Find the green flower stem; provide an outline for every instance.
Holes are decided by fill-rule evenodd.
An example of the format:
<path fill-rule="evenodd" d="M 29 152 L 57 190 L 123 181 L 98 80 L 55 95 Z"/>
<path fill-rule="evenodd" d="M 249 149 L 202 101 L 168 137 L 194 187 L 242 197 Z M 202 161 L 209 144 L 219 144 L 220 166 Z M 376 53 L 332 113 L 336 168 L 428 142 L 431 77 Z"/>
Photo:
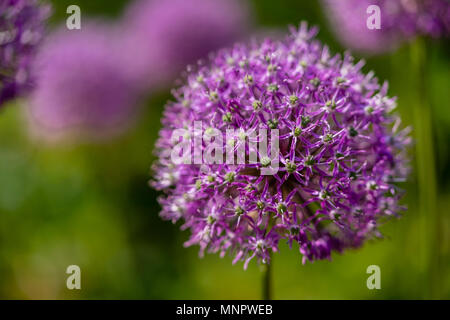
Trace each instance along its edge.
<path fill-rule="evenodd" d="M 423 292 L 427 296 L 435 297 L 437 290 L 435 286 L 440 280 L 435 278 L 438 274 L 437 269 L 438 245 L 436 232 L 438 225 L 437 199 L 436 194 L 437 190 L 436 181 L 435 156 L 434 149 L 432 117 L 431 109 L 427 97 L 427 88 L 428 84 L 427 73 L 427 61 L 425 44 L 423 39 L 419 38 L 411 47 L 411 54 L 412 66 L 414 74 L 413 80 L 415 85 L 413 91 L 415 98 L 413 105 L 413 109 L 415 140 L 415 153 L 417 181 L 419 208 L 419 217 L 421 229 L 419 234 L 421 246 L 422 271 L 431 277 L 426 280 L 429 285 L 428 292 Z"/>
<path fill-rule="evenodd" d="M 262 296 L 263 300 L 271 300 L 272 298 L 272 294 L 271 296 L 272 290 L 272 284 L 271 280 L 272 274 L 271 276 L 272 270 L 272 258 L 271 256 L 270 263 L 271 264 L 264 264 L 262 284 Z"/>

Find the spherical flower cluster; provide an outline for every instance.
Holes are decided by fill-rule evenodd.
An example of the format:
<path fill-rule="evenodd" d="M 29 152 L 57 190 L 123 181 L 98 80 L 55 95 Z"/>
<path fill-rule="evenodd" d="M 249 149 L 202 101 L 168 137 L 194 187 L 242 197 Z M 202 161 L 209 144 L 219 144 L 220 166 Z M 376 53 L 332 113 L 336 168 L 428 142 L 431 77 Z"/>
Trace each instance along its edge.
<path fill-rule="evenodd" d="M 140 0 L 131 6 L 124 18 L 123 25 L 124 37 L 128 39 L 127 47 L 129 54 L 127 64 L 140 79 L 144 83 L 149 83 L 153 86 L 159 86 L 171 81 L 188 64 L 195 63 L 197 59 L 206 57 L 208 53 L 231 44 L 244 34 L 247 28 L 249 16 L 243 0 Z"/>
<path fill-rule="evenodd" d="M 448 37 L 450 33 L 450 1 L 446 0 L 332 0 L 322 0 L 326 9 L 332 28 L 346 47 L 365 52 L 374 53 L 379 53 L 391 50 L 403 43 L 419 35 L 434 37 Z M 372 12 L 366 13 L 370 5 L 377 5 L 380 9 L 380 29 L 368 29 L 367 21 Z"/>
<path fill-rule="evenodd" d="M 0 0 L 0 106 L 8 100 L 12 99 L 27 89 L 30 85 L 30 72 L 29 68 L 31 58 L 43 36 L 44 30 L 44 23 L 50 13 L 50 7 L 47 5 L 42 5 L 36 0 Z"/>
<path fill-rule="evenodd" d="M 73 31 L 63 28 L 50 35 L 43 45 L 33 65 L 34 71 L 37 75 L 36 88 L 31 95 L 29 107 L 30 123 L 35 134 L 47 140 L 88 139 L 102 139 L 121 132 L 126 128 L 136 111 L 136 90 L 125 69 L 121 63 L 121 57 L 111 29 L 108 25 L 101 22 L 84 22 L 82 29 Z"/>
<path fill-rule="evenodd" d="M 219 51 L 212 59 L 210 65 L 201 65 L 187 76 L 187 83 L 174 91 L 176 101 L 167 105 L 157 146 L 158 161 L 154 165 L 153 186 L 165 193 L 160 199 L 162 218 L 173 221 L 183 220 L 183 229 L 190 229 L 192 235 L 185 245 L 199 244 L 202 252 L 232 253 L 234 261 L 245 260 L 244 268 L 255 257 L 264 263 L 269 263 L 271 251 L 277 251 L 280 241 L 298 245 L 304 261 L 330 258 L 331 252 L 359 246 L 368 238 L 379 236 L 378 226 L 389 217 L 396 216 L 401 209 L 398 203 L 401 193 L 395 183 L 404 179 L 407 174 L 405 147 L 410 141 L 407 129 L 400 130 L 400 120 L 395 114 L 396 100 L 387 96 L 387 84 L 380 86 L 372 71 L 366 75 L 361 72 L 363 61 L 355 63 L 350 55 L 332 55 L 328 48 L 315 39 L 316 30 L 302 23 L 299 29 L 292 28 L 290 36 L 284 41 L 266 40 Z M 279 159 L 260 157 L 254 165 L 247 160 L 253 151 L 250 146 L 245 147 L 246 160 L 241 164 L 176 164 L 172 161 L 171 152 L 179 141 L 171 137 L 175 129 L 192 127 L 194 122 L 202 121 L 206 134 L 211 127 L 223 133 L 230 129 L 239 130 L 239 134 L 223 141 L 224 148 L 229 145 L 236 149 L 245 142 L 250 133 L 262 128 L 279 132 Z M 272 175 L 262 175 L 262 169 L 277 161 L 280 170 Z M 200 143 L 203 153 L 207 145 Z"/>

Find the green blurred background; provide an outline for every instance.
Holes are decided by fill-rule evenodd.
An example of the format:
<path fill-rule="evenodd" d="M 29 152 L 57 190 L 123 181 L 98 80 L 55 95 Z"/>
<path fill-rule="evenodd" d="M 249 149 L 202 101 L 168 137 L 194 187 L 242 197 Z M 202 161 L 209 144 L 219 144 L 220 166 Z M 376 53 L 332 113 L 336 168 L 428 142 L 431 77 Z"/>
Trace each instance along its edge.
<path fill-rule="evenodd" d="M 186 231 L 179 231 L 179 226 L 161 220 L 158 215 L 157 193 L 148 186 L 150 164 L 153 159 L 152 150 L 160 124 L 160 119 L 165 101 L 170 98 L 168 90 L 149 97 L 143 115 L 135 127 L 121 137 L 107 143 L 64 146 L 47 146 L 33 142 L 29 137 L 22 110 L 24 101 L 14 103 L 1 110 L 0 119 L 0 298 L 17 299 L 259 299 L 261 295 L 261 269 L 254 263 L 244 272 L 241 262 L 232 267 L 230 256 L 222 259 L 215 254 L 198 259 L 198 247 L 183 248 L 182 244 L 189 237 Z M 367 59 L 365 71 L 374 70 L 379 78 L 390 82 L 390 94 L 399 97 L 399 110 L 406 125 L 419 126 L 421 100 L 416 89 L 419 81 L 427 85 L 429 98 L 426 107 L 429 112 L 431 127 L 414 136 L 423 153 L 421 168 L 431 168 L 428 175 L 417 175 L 417 161 L 413 161 L 413 172 L 408 183 L 403 186 L 408 192 L 402 202 L 409 207 L 401 219 L 392 221 L 382 228 L 386 239 L 368 243 L 361 249 L 333 255 L 333 261 L 322 261 L 302 265 L 298 249 L 290 250 L 284 243 L 273 261 L 274 299 L 394 299 L 450 298 L 450 224 L 448 211 L 450 207 L 450 138 L 449 45 L 442 42 L 427 43 L 426 75 L 420 79 L 411 64 L 411 48 L 405 46 L 392 54 Z M 285 31 L 288 24 L 296 24 L 303 19 L 320 26 L 319 38 L 330 45 L 334 52 L 345 50 L 335 40 L 318 1 L 280 0 L 253 0 L 252 4 L 257 27 Z M 106 16 L 116 20 L 128 2 L 124 0 L 54 0 L 53 26 L 65 22 L 67 5 L 77 4 L 81 7 L 83 16 Z M 81 290 L 67 290 L 65 269 L 73 263 L 81 267 Z M 381 290 L 369 290 L 366 286 L 366 267 L 377 264 L 381 269 Z M 437 170 L 434 176 L 432 162 Z"/>

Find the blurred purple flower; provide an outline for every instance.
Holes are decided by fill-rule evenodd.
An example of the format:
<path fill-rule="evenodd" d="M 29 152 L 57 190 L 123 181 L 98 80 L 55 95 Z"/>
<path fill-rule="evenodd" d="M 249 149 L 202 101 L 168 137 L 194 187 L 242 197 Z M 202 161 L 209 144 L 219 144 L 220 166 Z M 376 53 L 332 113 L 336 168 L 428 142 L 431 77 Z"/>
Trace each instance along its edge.
<path fill-rule="evenodd" d="M 64 28 L 50 35 L 37 56 L 34 66 L 34 70 L 37 75 L 37 85 L 31 97 L 29 111 L 31 123 L 35 133 L 51 140 L 57 140 L 63 138 L 101 139 L 121 132 L 126 128 L 136 111 L 136 94 L 133 82 L 128 78 L 125 68 L 121 63 L 120 51 L 116 46 L 112 28 L 106 25 L 84 22 L 82 30 L 70 31 Z"/>
<path fill-rule="evenodd" d="M 446 0 L 322 0 L 333 30 L 345 46 L 358 51 L 373 53 L 380 53 L 388 51 L 419 35 L 424 35 L 432 37 L 448 37 L 450 33 L 450 1 Z M 366 22 L 369 15 L 366 11 L 370 5 L 379 5 L 381 15 L 381 29 L 368 29 Z"/>
<path fill-rule="evenodd" d="M 128 11 L 123 22 L 124 38 L 128 38 L 126 46 L 129 59 L 126 64 L 130 67 L 134 66 L 133 70 L 146 85 L 151 82 L 153 86 L 161 86 L 172 80 L 187 65 L 207 56 L 209 52 L 231 44 L 245 34 L 249 22 L 248 11 L 244 5 L 245 1 L 231 0 L 138 0 Z"/>
<path fill-rule="evenodd" d="M 49 5 L 43 5 L 40 1 L 34 0 L 0 0 L 0 107 L 6 101 L 14 98 L 29 88 L 31 79 L 29 67 L 31 58 L 35 51 L 43 36 L 45 27 L 44 22 L 49 16 L 51 11 Z"/>
<path fill-rule="evenodd" d="M 163 125 L 157 145 L 158 160 L 155 164 L 153 186 L 165 194 L 160 198 L 162 219 L 184 222 L 182 229 L 190 229 L 192 235 L 186 245 L 199 244 L 202 252 L 233 253 L 235 261 L 245 260 L 244 268 L 255 257 L 268 264 L 271 251 L 276 251 L 280 240 L 298 244 L 304 261 L 329 258 L 332 251 L 361 245 L 365 239 L 380 235 L 377 227 L 389 217 L 396 216 L 401 209 L 398 203 L 401 193 L 394 183 L 405 179 L 408 173 L 405 147 L 409 144 L 408 129 L 400 130 L 400 120 L 394 111 L 396 107 L 395 99 L 387 96 L 387 84 L 380 86 L 373 73 L 362 74 L 363 60 L 356 63 L 350 55 L 332 55 L 328 48 L 315 39 L 316 30 L 303 23 L 284 41 L 266 40 L 219 51 L 211 60 L 211 65 L 201 65 L 187 76 L 187 83 L 174 91 L 176 101 L 168 104 L 162 121 Z M 197 137 L 200 133 L 192 129 L 194 121 L 201 121 L 205 126 L 218 129 L 223 134 L 229 129 L 242 130 L 247 134 L 259 128 L 278 129 L 280 134 L 280 157 L 271 161 L 280 163 L 279 171 L 274 175 L 261 175 L 261 169 L 269 163 L 260 155 L 256 165 L 247 161 L 241 165 L 219 164 L 175 164 L 171 159 L 171 152 L 179 142 L 171 137 L 175 129 L 184 128 L 190 129 L 188 136 Z M 236 149 L 246 140 L 245 135 L 239 134 L 223 143 Z M 245 150 L 247 160 L 253 150 L 247 146 Z M 205 152 L 206 146 L 202 144 L 201 151 Z"/>

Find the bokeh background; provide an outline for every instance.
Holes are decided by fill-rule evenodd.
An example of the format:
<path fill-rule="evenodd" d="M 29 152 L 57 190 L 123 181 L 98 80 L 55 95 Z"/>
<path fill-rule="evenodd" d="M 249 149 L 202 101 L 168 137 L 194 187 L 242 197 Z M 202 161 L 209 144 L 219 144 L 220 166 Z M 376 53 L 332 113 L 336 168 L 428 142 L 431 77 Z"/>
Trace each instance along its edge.
<path fill-rule="evenodd" d="M 23 111 L 26 100 L 12 102 L 0 111 L 0 298 L 21 299 L 260 299 L 262 272 L 255 262 L 244 272 L 241 262 L 232 266 L 230 257 L 221 258 L 213 254 L 199 260 L 197 247 L 183 248 L 183 243 L 188 237 L 187 232 L 179 230 L 179 226 L 160 220 L 157 193 L 148 186 L 153 145 L 157 136 L 164 104 L 170 97 L 170 87 L 148 94 L 138 121 L 125 133 L 111 140 L 94 143 L 46 145 L 30 137 Z M 421 165 L 430 168 L 429 175 L 419 178 L 415 153 L 412 147 L 412 173 L 409 181 L 403 185 L 407 192 L 402 202 L 409 207 L 400 220 L 393 220 L 382 228 L 385 239 L 368 243 L 361 249 L 333 255 L 333 260 L 302 264 L 298 250 L 282 245 L 273 262 L 274 299 L 397 299 L 450 298 L 450 148 L 450 94 L 450 58 L 448 41 L 427 41 L 426 73 L 418 76 L 411 66 L 411 47 L 406 45 L 391 53 L 372 57 L 355 54 L 357 58 L 366 58 L 365 72 L 374 70 L 378 78 L 390 82 L 390 95 L 398 95 L 399 109 L 405 125 L 420 126 L 414 114 L 421 100 L 416 89 L 418 80 L 427 84 L 428 105 L 431 125 L 424 141 L 415 140 L 415 145 L 426 142 L 420 149 L 427 161 Z M 286 32 L 287 26 L 305 20 L 320 27 L 319 39 L 328 44 L 335 53 L 345 50 L 337 41 L 318 1 L 280 0 L 252 0 L 251 7 L 254 27 L 258 34 Z M 51 22 L 52 29 L 65 22 L 67 6 L 75 3 L 82 8 L 82 17 L 104 17 L 115 21 L 131 1 L 121 0 L 53 0 L 54 12 Z M 81 290 L 67 290 L 65 269 L 73 263 L 81 267 Z M 381 269 L 381 290 L 369 290 L 366 286 L 366 267 L 377 264 Z"/>

